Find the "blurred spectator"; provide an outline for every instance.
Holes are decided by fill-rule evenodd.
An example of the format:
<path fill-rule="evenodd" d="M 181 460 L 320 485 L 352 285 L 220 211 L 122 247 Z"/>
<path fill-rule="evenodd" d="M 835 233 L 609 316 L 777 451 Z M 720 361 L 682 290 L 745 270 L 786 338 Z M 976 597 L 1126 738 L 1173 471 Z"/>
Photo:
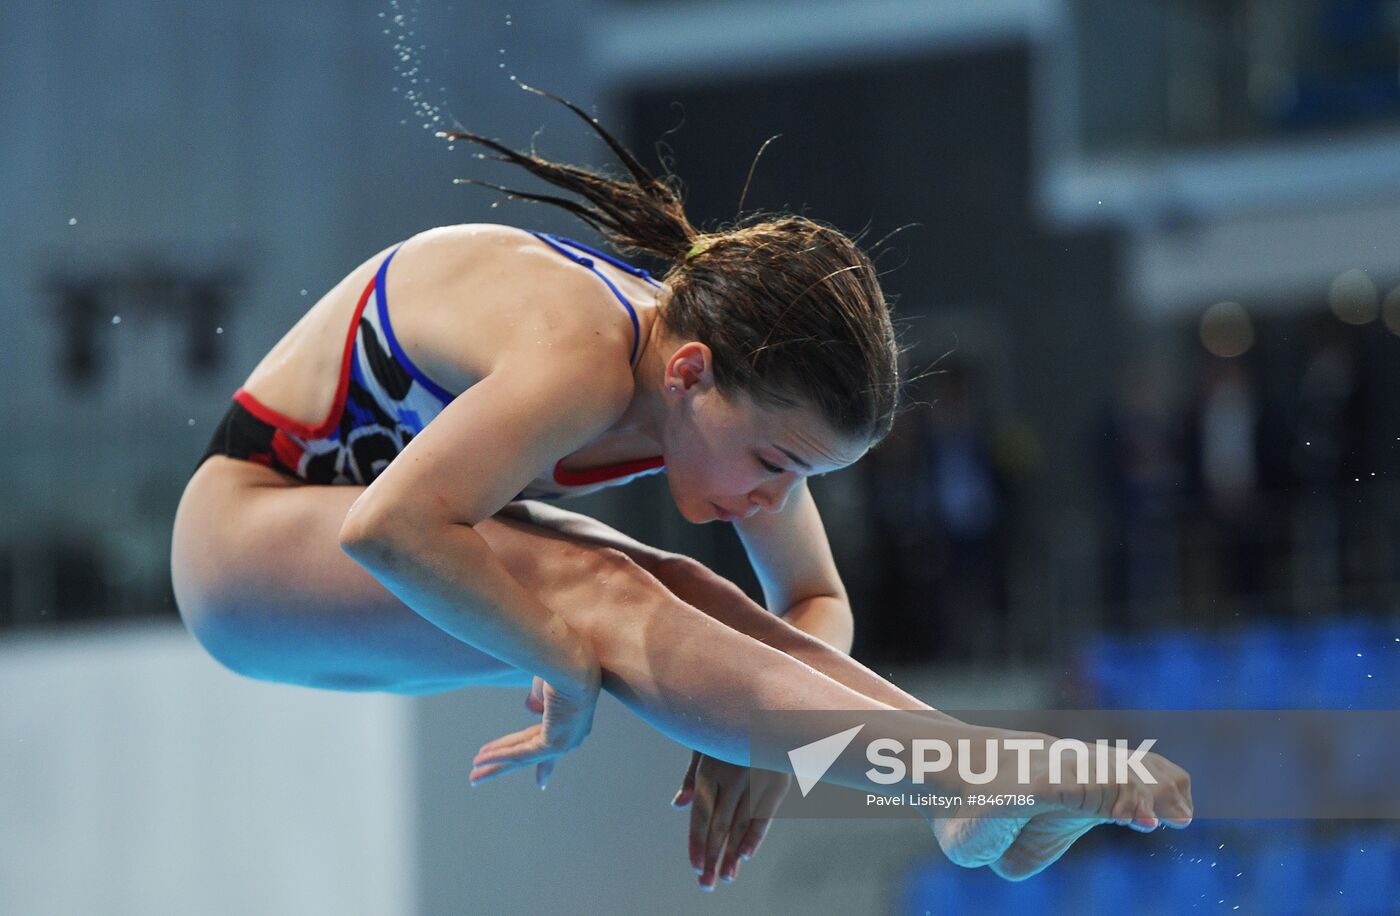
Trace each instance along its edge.
<path fill-rule="evenodd" d="M 888 437 L 856 466 L 864 478 L 869 496 L 872 541 L 870 553 L 878 567 L 869 571 L 873 601 L 868 617 L 872 627 L 858 626 L 859 656 L 866 659 L 915 664 L 941 654 L 933 596 L 934 548 L 927 507 L 917 501 L 924 467 L 920 449 L 929 420 L 927 404 L 916 404 L 900 416 Z"/>
<path fill-rule="evenodd" d="M 1006 613 L 1007 486 L 972 372 L 961 364 L 947 364 L 909 390 L 914 406 L 901 417 L 894 432 L 866 461 L 876 542 L 875 555 L 886 559 L 876 587 L 886 638 L 872 652 L 891 661 L 920 661 L 936 656 L 962 659 L 997 654 Z"/>
<path fill-rule="evenodd" d="M 955 363 L 945 373 L 934 377 L 935 402 L 930 413 L 931 423 L 922 430 L 925 468 L 915 500 L 933 525 L 937 579 L 935 586 L 943 643 L 960 658 L 989 653 L 998 642 L 1005 623 L 1005 533 L 1007 513 L 1006 481 L 994 459 L 991 425 L 971 368 Z"/>
<path fill-rule="evenodd" d="M 1189 492 L 1194 501 L 1183 534 L 1189 547 L 1188 589 L 1212 602 L 1217 597 L 1247 600 L 1260 597 L 1263 586 L 1264 530 L 1260 528 L 1260 468 L 1258 442 L 1260 413 L 1256 384 L 1239 358 L 1204 357 L 1199 370 L 1196 399 L 1187 421 L 1187 459 Z"/>
<path fill-rule="evenodd" d="M 1364 419 L 1362 387 L 1355 356 L 1345 329 L 1331 320 L 1320 323 L 1310 340 L 1297 387 L 1296 427 L 1293 438 L 1293 468 L 1298 488 L 1292 522 L 1295 545 L 1292 576 L 1296 602 L 1304 605 L 1320 601 L 1336 602 L 1343 581 L 1342 558 L 1343 527 L 1341 488 L 1355 470 Z"/>
<path fill-rule="evenodd" d="M 1111 608 L 1123 610 L 1125 622 L 1143 626 L 1157 617 L 1159 606 L 1171 598 L 1175 589 L 1174 510 L 1183 478 L 1178 421 L 1170 401 L 1166 366 L 1143 360 L 1129 365 L 1119 378 L 1114 399 L 1103 418 L 1099 443 L 1100 468 L 1110 512 L 1106 534 L 1106 596 Z"/>
<path fill-rule="evenodd" d="M 1361 421 L 1361 383 L 1354 353 L 1344 329 L 1333 321 L 1325 321 L 1308 337 L 1311 342 L 1305 356 L 1297 390 L 1296 433 L 1294 437 L 1293 460 L 1297 483 L 1305 493 L 1332 496 L 1354 466 L 1354 453 L 1358 450 Z"/>

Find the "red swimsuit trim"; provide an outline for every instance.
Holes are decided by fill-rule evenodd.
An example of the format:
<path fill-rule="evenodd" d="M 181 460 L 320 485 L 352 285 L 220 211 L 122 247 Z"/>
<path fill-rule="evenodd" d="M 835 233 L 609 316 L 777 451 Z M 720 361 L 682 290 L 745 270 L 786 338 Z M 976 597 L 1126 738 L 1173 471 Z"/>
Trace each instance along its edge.
<path fill-rule="evenodd" d="M 241 387 L 234 394 L 233 398 L 258 419 L 292 435 L 309 440 L 325 438 L 336 428 L 340 421 L 348 393 L 354 344 L 361 317 L 365 307 L 375 289 L 375 280 L 371 279 L 359 301 L 353 315 L 344 347 L 338 388 L 329 414 L 322 423 L 314 427 L 300 423 L 262 404 L 252 393 Z"/>
<path fill-rule="evenodd" d="M 664 455 L 608 466 L 579 471 L 568 470 L 561 467 L 562 461 L 556 464 L 553 473 L 555 482 L 568 487 L 580 487 L 633 475 L 664 466 Z"/>

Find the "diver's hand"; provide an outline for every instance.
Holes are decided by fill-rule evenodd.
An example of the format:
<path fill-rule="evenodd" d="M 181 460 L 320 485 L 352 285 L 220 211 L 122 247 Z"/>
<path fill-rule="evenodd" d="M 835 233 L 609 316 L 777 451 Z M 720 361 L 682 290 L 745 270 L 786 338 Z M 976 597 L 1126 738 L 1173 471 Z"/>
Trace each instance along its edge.
<path fill-rule="evenodd" d="M 579 746 L 590 731 L 601 687 L 601 673 L 595 669 L 591 676 L 586 676 L 567 691 L 556 689 L 539 677 L 535 678 L 525 705 L 542 717 L 540 722 L 520 731 L 500 737 L 482 746 L 475 757 L 469 779 L 473 785 L 531 764 L 536 764 L 536 782 L 541 790 L 546 787 L 558 758 Z"/>
<path fill-rule="evenodd" d="M 750 768 L 712 758 L 695 751 L 680 789 L 671 804 L 677 809 L 691 806 L 689 834 L 689 858 L 702 890 L 713 891 L 717 879 L 732 882 L 737 875 L 740 861 L 752 857 L 764 839 L 774 814 L 791 786 L 791 776 L 766 772 L 760 780 L 752 780 Z"/>

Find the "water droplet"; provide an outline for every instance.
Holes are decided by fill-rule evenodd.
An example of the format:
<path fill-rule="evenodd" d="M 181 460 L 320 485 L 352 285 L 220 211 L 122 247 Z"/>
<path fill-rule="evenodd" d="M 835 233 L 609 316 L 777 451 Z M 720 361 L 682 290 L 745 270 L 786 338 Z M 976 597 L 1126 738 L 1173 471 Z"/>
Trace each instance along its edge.
<path fill-rule="evenodd" d="M 121 320 L 120 315 L 114 315 L 111 320 L 111 325 L 116 325 L 120 324 Z"/>
<path fill-rule="evenodd" d="M 221 327 L 216 327 L 215 331 L 216 335 L 222 335 L 224 331 L 225 330 Z"/>
<path fill-rule="evenodd" d="M 189 418 L 188 421 L 187 425 L 191 427 L 195 425 L 195 419 L 193 418 Z"/>
<path fill-rule="evenodd" d="M 305 296 L 308 294 L 308 290 L 304 288 L 300 290 L 300 294 L 301 296 Z"/>
<path fill-rule="evenodd" d="M 76 225 L 78 221 L 76 217 L 70 217 L 68 221 L 68 226 L 72 226 Z"/>

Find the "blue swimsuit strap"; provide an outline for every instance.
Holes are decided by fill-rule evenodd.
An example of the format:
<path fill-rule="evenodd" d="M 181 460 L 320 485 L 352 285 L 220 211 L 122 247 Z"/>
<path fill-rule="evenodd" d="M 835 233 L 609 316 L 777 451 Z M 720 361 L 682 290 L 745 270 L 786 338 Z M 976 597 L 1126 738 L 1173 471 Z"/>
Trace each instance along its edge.
<path fill-rule="evenodd" d="M 375 304 L 380 326 L 392 355 L 413 378 L 445 404 L 453 401 L 453 395 L 426 375 L 406 354 L 393 331 L 387 310 L 387 270 L 401 245 L 395 247 L 382 262 L 375 276 Z M 547 233 L 531 232 L 566 256 L 591 270 L 604 281 L 626 308 L 634 328 L 634 341 L 628 363 L 634 364 L 640 340 L 640 325 L 633 306 L 609 279 L 595 268 L 591 259 L 570 252 L 564 245 L 576 247 L 656 286 L 661 286 L 645 271 L 577 242 Z"/>
<path fill-rule="evenodd" d="M 583 251 L 633 275 L 644 279 L 652 285 L 658 287 L 662 286 L 644 269 L 638 268 L 618 259 L 611 255 L 565 237 L 549 233 L 532 233 L 539 237 L 548 239 Z"/>
<path fill-rule="evenodd" d="M 640 340 L 640 324 L 633 306 L 608 277 L 596 269 L 592 260 L 569 251 L 565 245 L 577 248 L 602 260 L 634 276 L 641 277 L 654 286 L 660 288 L 661 284 L 654 280 L 646 270 L 634 267 L 607 254 L 572 240 L 554 234 L 531 231 L 531 233 L 567 257 L 594 272 L 612 291 L 627 310 L 634 329 L 634 341 L 629 358 L 629 365 L 635 362 Z"/>
<path fill-rule="evenodd" d="M 452 394 L 432 380 L 415 365 L 402 348 L 391 327 L 387 307 L 387 296 L 386 287 L 388 266 L 401 246 L 395 247 L 383 261 L 376 274 L 375 283 L 376 306 L 381 329 L 390 348 L 392 355 L 415 380 L 445 404 L 449 403 L 454 399 Z"/>

